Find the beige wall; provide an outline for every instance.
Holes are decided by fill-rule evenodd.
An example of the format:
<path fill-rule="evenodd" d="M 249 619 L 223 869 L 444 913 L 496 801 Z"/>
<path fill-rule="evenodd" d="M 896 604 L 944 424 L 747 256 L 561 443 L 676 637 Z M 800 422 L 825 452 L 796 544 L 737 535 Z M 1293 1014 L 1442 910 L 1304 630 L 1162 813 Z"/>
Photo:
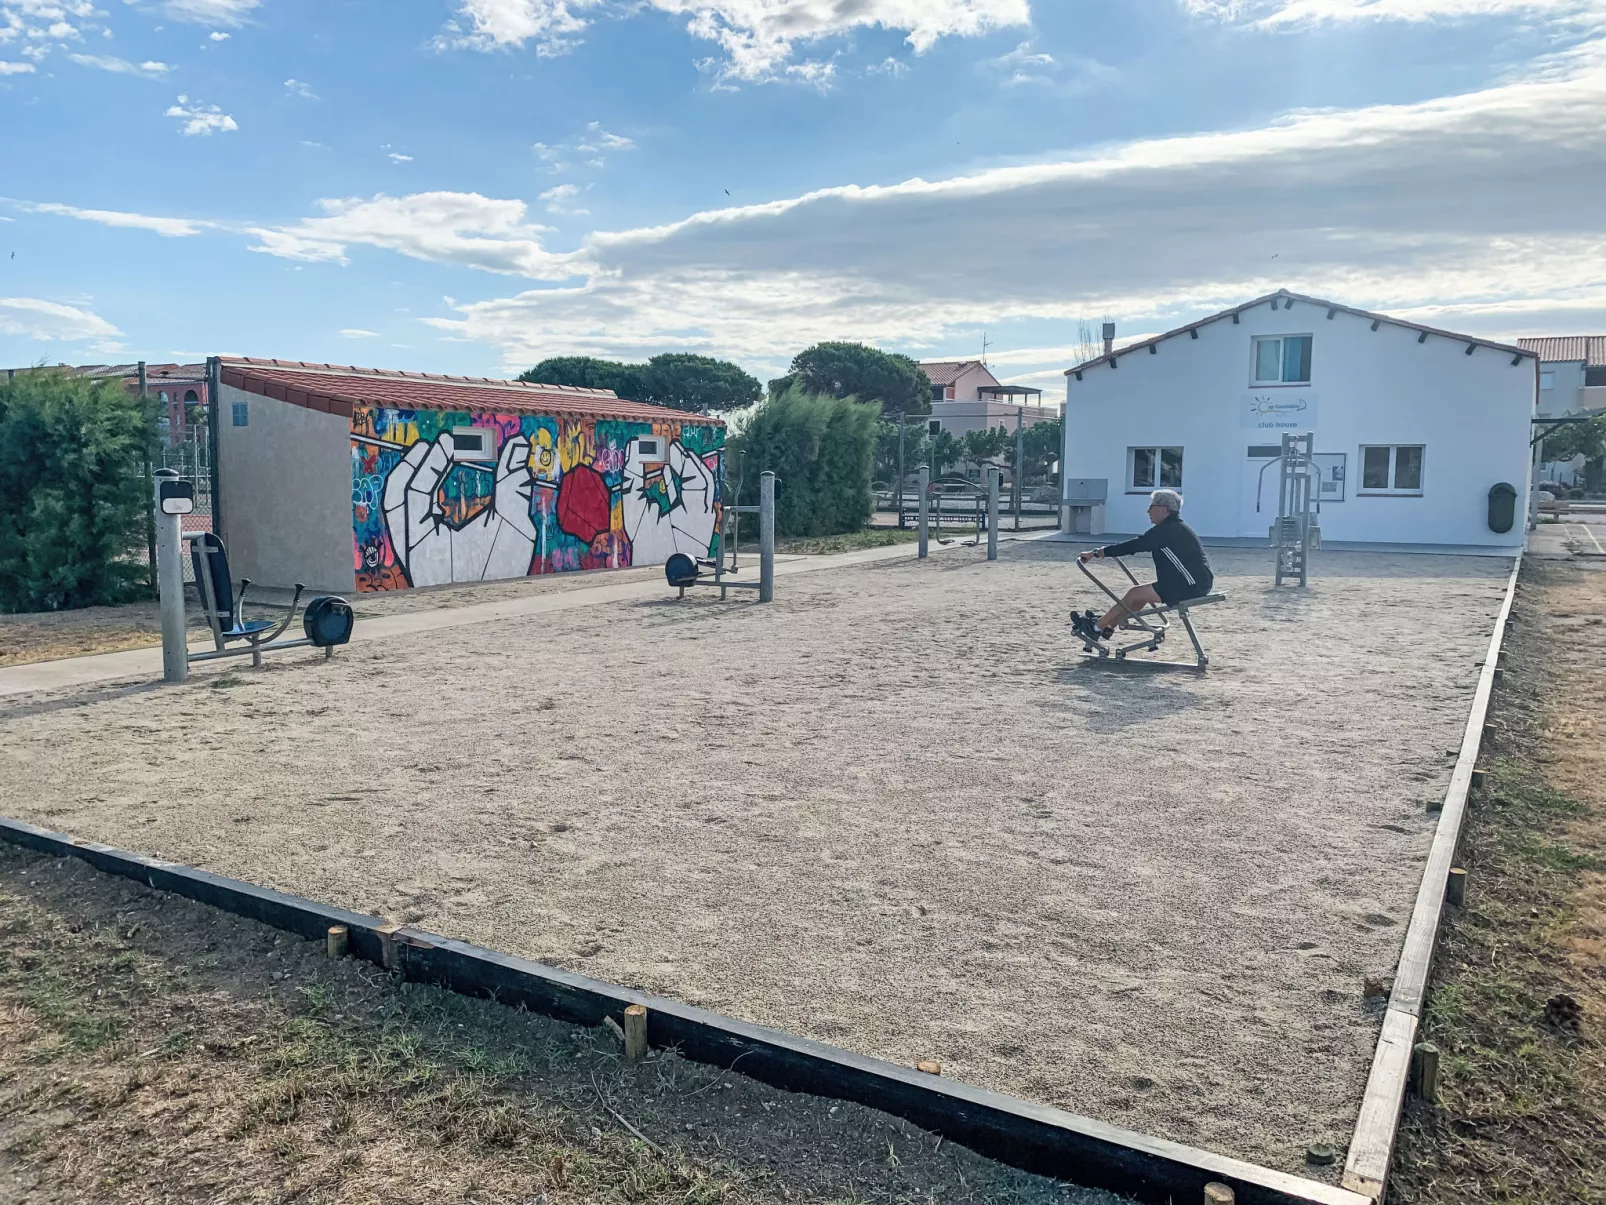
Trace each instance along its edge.
<path fill-rule="evenodd" d="M 263 586 L 288 587 L 299 580 L 313 591 L 355 593 L 350 421 L 343 417 L 282 402 L 223 385 L 219 401 L 218 454 L 223 530 L 234 578 L 246 577 Z M 247 425 L 234 426 L 234 404 L 245 402 Z"/>
<path fill-rule="evenodd" d="M 1015 405 L 993 401 L 956 401 L 933 402 L 930 420 L 939 421 L 944 429 L 957 437 L 974 430 L 1002 427 L 1014 432 L 1019 416 L 1023 414 L 1023 426 L 1029 428 L 1039 422 L 1048 421 L 1058 417 L 1061 408 L 1057 403 L 1051 406 Z"/>

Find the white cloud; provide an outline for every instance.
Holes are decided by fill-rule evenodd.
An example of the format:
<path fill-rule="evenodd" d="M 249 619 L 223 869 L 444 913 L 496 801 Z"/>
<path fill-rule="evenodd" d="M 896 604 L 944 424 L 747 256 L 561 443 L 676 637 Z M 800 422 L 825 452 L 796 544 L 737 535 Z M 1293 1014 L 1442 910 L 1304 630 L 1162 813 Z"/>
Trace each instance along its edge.
<path fill-rule="evenodd" d="M 235 131 L 239 128 L 232 116 L 223 113 L 219 106 L 202 104 L 198 102 L 192 104 L 187 96 L 181 94 L 176 104 L 165 110 L 165 116 L 178 118 L 184 123 L 180 132 L 187 136 L 209 136 L 214 133 Z"/>
<path fill-rule="evenodd" d="M 726 56 L 718 71 L 723 79 L 764 80 L 788 73 L 787 65 L 798 47 L 870 26 L 902 31 L 916 54 L 923 53 L 945 36 L 977 36 L 1005 27 L 1030 24 L 1028 0 L 836 0 L 649 0 L 655 9 L 687 17 L 687 29 L 695 36 L 718 43 Z"/>
<path fill-rule="evenodd" d="M 319 99 L 308 83 L 291 78 L 284 81 L 284 87 L 288 93 L 305 99 L 314 100 Z"/>
<path fill-rule="evenodd" d="M 947 180 L 833 188 L 766 204 L 706 212 L 666 226 L 591 235 L 583 244 L 585 280 L 454 307 L 455 315 L 426 321 L 456 337 L 499 345 L 512 363 L 567 350 L 633 356 L 674 347 L 777 363 L 816 339 L 849 337 L 892 346 L 930 346 L 984 324 L 1034 319 L 1070 323 L 1087 314 L 1112 314 L 1125 330 L 1152 329 L 1283 286 L 1420 319 L 1469 322 L 1472 332 L 1504 333 L 1545 313 L 1606 316 L 1606 88 L 1605 45 L 1567 77 L 1545 77 L 1415 104 L 1293 114 L 1266 127 L 1134 142 L 1074 158 L 997 169 Z"/>
<path fill-rule="evenodd" d="M 29 43 L 21 49 L 22 55 L 40 62 L 50 53 L 52 43 L 73 40 L 81 40 L 81 30 L 67 19 L 76 20 L 90 29 L 99 28 L 92 23 L 97 14 L 91 0 L 0 0 L 0 46 L 17 40 Z M 0 67 L 0 75 L 25 73 L 28 64 L 14 63 Z"/>
<path fill-rule="evenodd" d="M 1530 15 L 1542 18 L 1606 17 L 1606 6 L 1599 0 L 1179 0 L 1184 9 L 1196 15 L 1231 22 L 1250 22 L 1266 26 L 1305 25 L 1369 20 L 1411 22 L 1455 20 L 1514 15 Z"/>
<path fill-rule="evenodd" d="M 111 340 L 123 334 L 116 327 L 87 309 L 33 298 L 14 297 L 10 298 L 0 297 L 0 333 L 41 341 L 56 341 Z"/>
<path fill-rule="evenodd" d="M 136 213 L 79 208 L 59 203 L 24 203 L 23 207 L 29 211 L 73 218 L 119 228 L 140 229 L 154 232 L 165 237 L 185 237 L 197 235 L 212 223 L 196 220 L 145 215 Z"/>
<path fill-rule="evenodd" d="M 357 339 L 378 337 L 379 333 L 357 328 L 349 328 L 338 331 L 341 337 L 349 339 Z"/>
<path fill-rule="evenodd" d="M 549 213 L 575 216 L 588 214 L 589 210 L 569 204 L 583 191 L 579 186 L 572 184 L 564 184 L 556 186 L 541 193 L 538 198 L 546 202 Z"/>
<path fill-rule="evenodd" d="M 67 56 L 70 60 L 80 65 L 114 73 L 129 74 L 158 80 L 174 69 L 170 65 L 155 61 L 149 61 L 137 64 L 116 57 L 72 53 Z"/>
<path fill-rule="evenodd" d="M 1029 0 L 646 0 L 642 6 L 685 19 L 691 35 L 716 43 L 725 54 L 722 62 L 709 64 L 721 79 L 750 81 L 789 77 L 820 85 L 833 75 L 832 63 L 818 61 L 790 62 L 797 48 L 868 26 L 903 31 L 916 53 L 923 53 L 945 36 L 976 36 L 1004 27 L 1030 24 Z M 539 54 L 562 54 L 577 44 L 588 23 L 582 14 L 599 6 L 603 0 L 460 0 L 459 16 L 436 42 L 438 46 L 487 50 L 512 49 L 533 42 Z"/>
<path fill-rule="evenodd" d="M 35 72 L 36 68 L 34 64 L 29 63 L 0 60 L 0 76 Z"/>
<path fill-rule="evenodd" d="M 412 156 L 395 152 L 389 152 L 387 157 L 394 163 L 398 164 L 409 163 L 413 161 Z"/>
<path fill-rule="evenodd" d="M 585 166 L 595 168 L 606 167 L 608 154 L 636 150 L 634 139 L 607 131 L 596 120 L 588 123 L 584 131 L 563 143 L 554 145 L 543 142 L 534 142 L 531 148 L 553 175 L 573 170 L 577 158 Z"/>
<path fill-rule="evenodd" d="M 533 41 L 540 56 L 555 56 L 571 50 L 588 23 L 578 13 L 597 6 L 602 0 L 460 0 L 459 19 L 448 24 L 446 32 L 435 41 L 440 48 L 467 48 L 485 51 L 515 49 Z"/>
<path fill-rule="evenodd" d="M 173 18 L 198 24 L 238 26 L 243 23 L 260 4 L 262 0 L 165 0 L 163 8 Z"/>
<path fill-rule="evenodd" d="M 251 228 L 259 243 L 252 250 L 305 262 L 347 262 L 346 248 L 353 244 L 384 248 L 418 259 L 556 282 L 588 270 L 587 258 L 578 253 L 556 253 L 546 250 L 540 238 L 547 228 L 526 222 L 527 205 L 522 201 L 493 199 L 474 193 L 429 192 L 394 198 L 382 193 L 369 200 L 357 198 L 320 201 L 324 216 L 305 219 L 292 226 Z"/>
<path fill-rule="evenodd" d="M 213 42 L 221 42 L 229 39 L 231 35 L 227 32 L 213 31 L 209 35 L 209 40 Z"/>

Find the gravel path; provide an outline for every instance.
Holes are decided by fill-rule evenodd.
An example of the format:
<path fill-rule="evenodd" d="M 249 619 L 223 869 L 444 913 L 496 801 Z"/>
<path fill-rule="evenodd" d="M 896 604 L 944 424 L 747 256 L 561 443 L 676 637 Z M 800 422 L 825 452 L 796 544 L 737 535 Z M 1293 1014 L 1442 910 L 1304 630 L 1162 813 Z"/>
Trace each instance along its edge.
<path fill-rule="evenodd" d="M 207 671 L 185 686 L 23 697 L 0 710 L 1 810 L 20 818 L 420 925 L 906 1063 L 936 1058 L 947 1074 L 1174 1139 L 1299 1172 L 1307 1143 L 1348 1138 L 1381 1015 L 1360 993 L 1363 976 L 1390 976 L 1432 831 L 1426 802 L 1442 796 L 1509 564 L 1495 559 L 1323 553 L 1308 593 L 1270 590 L 1268 553 L 1228 550 L 1212 554 L 1229 602 L 1199 613 L 1213 665 L 1207 678 L 1083 664 L 1061 621 L 1067 598 L 1093 604 L 1064 544 L 1007 545 L 995 566 L 967 550 L 787 578 L 773 608 L 712 600 L 623 602 L 352 647 L 330 664 L 288 653 L 262 670 Z"/>

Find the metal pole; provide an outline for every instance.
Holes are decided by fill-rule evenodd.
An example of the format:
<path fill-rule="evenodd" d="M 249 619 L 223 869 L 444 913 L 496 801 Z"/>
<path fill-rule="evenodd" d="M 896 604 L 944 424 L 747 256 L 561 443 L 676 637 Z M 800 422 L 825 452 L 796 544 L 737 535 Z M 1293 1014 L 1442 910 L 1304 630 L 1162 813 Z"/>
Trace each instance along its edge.
<path fill-rule="evenodd" d="M 763 471 L 760 480 L 760 565 L 759 602 L 768 603 L 773 602 L 774 580 L 775 532 L 775 474 L 771 471 Z"/>
<path fill-rule="evenodd" d="M 1539 520 L 1539 485 L 1543 461 L 1542 455 L 1544 439 L 1542 434 L 1534 443 L 1529 488 L 1529 498 L 1528 531 L 1535 531 Z"/>
<path fill-rule="evenodd" d="M 929 466 L 921 465 L 917 477 L 918 501 L 918 558 L 925 559 L 928 554 L 929 526 L 929 503 L 928 494 L 931 471 Z"/>
<path fill-rule="evenodd" d="M 896 490 L 897 494 L 897 524 L 900 531 L 904 526 L 904 495 L 905 473 L 904 463 L 905 445 L 905 430 L 906 414 L 900 412 L 899 419 L 899 440 L 898 445 Z"/>
<path fill-rule="evenodd" d="M 1016 450 L 1012 486 L 1012 496 L 1014 515 L 1014 530 L 1019 533 L 1021 522 L 1022 490 L 1022 478 L 1024 459 L 1023 430 L 1024 416 L 1024 407 L 1017 407 L 1017 431 Z"/>
<path fill-rule="evenodd" d="M 156 531 L 156 554 L 163 655 L 164 679 L 169 682 L 181 682 L 187 680 L 188 662 L 183 586 L 181 519 L 179 515 L 162 513 L 159 498 L 162 481 L 178 478 L 177 471 L 164 468 L 153 474 L 153 508 Z"/>
<path fill-rule="evenodd" d="M 998 531 L 1000 488 L 1000 470 L 995 467 L 988 469 L 987 526 L 988 530 L 987 549 L 987 560 L 992 561 L 998 560 Z"/>
<path fill-rule="evenodd" d="M 209 492 L 210 527 L 212 532 L 222 538 L 223 532 L 223 509 L 221 504 L 220 443 L 221 401 L 221 358 L 209 357 L 206 363 L 207 392 L 206 409 L 208 418 Z"/>
<path fill-rule="evenodd" d="M 157 564 L 156 545 L 156 533 L 154 517 L 149 517 L 146 526 L 148 562 L 148 587 L 154 591 L 156 587 Z M 138 391 L 140 399 L 142 418 L 147 412 L 148 390 L 147 369 L 146 362 L 140 361 L 138 365 Z M 147 480 L 154 483 L 150 441 L 147 439 L 143 457 L 144 472 Z"/>

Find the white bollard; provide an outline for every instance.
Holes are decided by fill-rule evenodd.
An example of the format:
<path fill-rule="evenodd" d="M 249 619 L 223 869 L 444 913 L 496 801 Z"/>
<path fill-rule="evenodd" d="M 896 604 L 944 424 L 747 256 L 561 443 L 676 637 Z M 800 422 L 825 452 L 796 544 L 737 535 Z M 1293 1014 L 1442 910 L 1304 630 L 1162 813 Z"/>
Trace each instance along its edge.
<path fill-rule="evenodd" d="M 987 547 L 987 560 L 992 561 L 998 560 L 998 530 L 1000 491 L 1000 471 L 996 468 L 989 468 L 988 474 L 987 525 L 988 530 Z"/>
<path fill-rule="evenodd" d="M 771 470 L 761 473 L 760 484 L 760 566 L 759 603 L 769 603 L 773 601 L 775 540 L 775 475 Z"/>
<path fill-rule="evenodd" d="M 187 681 L 188 668 L 187 639 L 183 593 L 181 513 L 177 499 L 168 498 L 164 506 L 163 485 L 177 483 L 178 475 L 174 470 L 164 469 L 154 474 L 155 482 L 153 503 L 155 515 L 158 588 L 162 636 L 164 679 L 169 682 Z"/>
<path fill-rule="evenodd" d="M 930 467 L 923 464 L 919 469 L 917 477 L 918 501 L 918 558 L 925 559 L 928 554 L 929 526 L 929 497 Z"/>

